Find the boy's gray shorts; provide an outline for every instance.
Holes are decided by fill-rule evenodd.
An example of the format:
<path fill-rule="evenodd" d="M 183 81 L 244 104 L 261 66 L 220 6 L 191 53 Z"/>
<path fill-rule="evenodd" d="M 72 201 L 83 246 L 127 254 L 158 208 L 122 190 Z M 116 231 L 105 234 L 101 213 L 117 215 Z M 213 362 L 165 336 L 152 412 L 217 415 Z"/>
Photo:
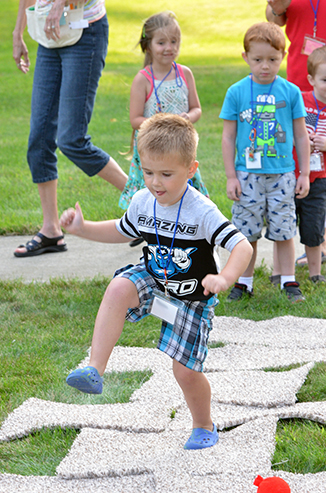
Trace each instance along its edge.
<path fill-rule="evenodd" d="M 262 237 L 261 231 L 264 225 L 266 225 L 266 238 L 275 241 L 284 241 L 293 238 L 296 234 L 295 189 L 296 181 L 294 171 L 282 174 L 262 174 L 237 171 L 237 177 L 240 183 L 242 192 L 239 201 L 233 203 L 232 210 L 232 222 L 246 237 L 251 243 Z"/>

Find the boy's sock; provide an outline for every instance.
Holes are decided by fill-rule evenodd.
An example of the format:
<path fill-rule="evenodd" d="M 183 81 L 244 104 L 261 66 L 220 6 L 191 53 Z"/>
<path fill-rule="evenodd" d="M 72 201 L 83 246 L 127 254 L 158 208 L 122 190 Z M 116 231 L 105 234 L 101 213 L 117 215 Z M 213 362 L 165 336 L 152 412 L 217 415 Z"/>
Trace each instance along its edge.
<path fill-rule="evenodd" d="M 249 292 L 252 292 L 253 290 L 253 277 L 239 277 L 238 282 L 240 284 L 244 284 L 246 285 Z"/>
<path fill-rule="evenodd" d="M 284 287 L 284 284 L 287 282 L 295 282 L 295 275 L 289 276 L 285 276 L 281 275 L 281 289 L 285 288 Z"/>

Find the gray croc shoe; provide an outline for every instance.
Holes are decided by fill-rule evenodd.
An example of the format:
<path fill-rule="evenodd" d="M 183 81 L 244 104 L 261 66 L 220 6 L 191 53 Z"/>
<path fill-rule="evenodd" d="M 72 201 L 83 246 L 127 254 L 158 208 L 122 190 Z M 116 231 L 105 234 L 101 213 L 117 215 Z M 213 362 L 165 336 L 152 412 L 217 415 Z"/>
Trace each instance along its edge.
<path fill-rule="evenodd" d="M 77 369 L 70 373 L 66 379 L 66 383 L 70 386 L 73 387 L 82 392 L 92 394 L 101 394 L 103 385 L 103 378 L 99 374 L 96 368 L 89 366 L 82 369 Z"/>

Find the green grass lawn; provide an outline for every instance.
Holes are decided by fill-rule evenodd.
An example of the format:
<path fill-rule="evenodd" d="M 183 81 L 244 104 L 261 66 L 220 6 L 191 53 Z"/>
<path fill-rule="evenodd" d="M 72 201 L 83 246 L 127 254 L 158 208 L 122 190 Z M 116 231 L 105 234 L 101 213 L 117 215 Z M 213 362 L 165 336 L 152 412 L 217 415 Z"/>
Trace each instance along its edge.
<path fill-rule="evenodd" d="M 156 11 L 170 9 L 176 13 L 182 29 L 182 41 L 179 61 L 190 66 L 195 76 L 198 92 L 204 112 L 196 127 L 200 135 L 198 156 L 203 177 L 208 184 L 212 199 L 216 201 L 223 213 L 230 217 L 231 202 L 226 198 L 224 170 L 221 154 L 220 136 L 222 126 L 218 116 L 225 93 L 229 85 L 248 73 L 248 68 L 241 58 L 243 31 L 253 22 L 263 19 L 265 5 L 259 0 L 253 0 L 249 2 L 252 15 L 248 16 L 246 7 L 238 0 L 226 9 L 223 3 L 201 1 L 190 3 L 184 0 L 177 2 L 159 1 L 155 3 Z M 0 234 L 25 234 L 35 232 L 41 225 L 42 215 L 36 186 L 32 184 L 26 160 L 26 149 L 29 130 L 30 101 L 36 53 L 36 45 L 26 33 L 25 38 L 30 52 L 31 68 L 29 74 L 25 75 L 18 71 L 12 58 L 12 32 L 19 0 L 14 0 L 5 4 L 0 24 L 2 34 L 3 48 L 0 54 L 1 79 L 0 92 L 1 103 L 0 116 L 3 124 L 0 139 L 0 198 Z M 135 3 L 128 1 L 122 4 L 116 0 L 107 4 L 110 26 L 110 42 L 106 64 L 98 92 L 94 113 L 89 130 L 95 143 L 110 153 L 127 172 L 129 168 L 129 161 L 121 154 L 129 149 L 131 130 L 128 111 L 130 86 L 135 75 L 142 66 L 143 56 L 135 46 L 139 38 L 143 20 L 154 12 L 149 3 L 144 1 Z M 59 212 L 79 201 L 88 219 L 118 218 L 122 211 L 118 206 L 119 192 L 98 177 L 88 178 L 58 151 L 59 186 L 58 195 Z"/>
<path fill-rule="evenodd" d="M 81 395 L 77 398 L 66 386 L 64 376 L 84 358 L 89 344 L 97 311 L 109 279 L 97 278 L 89 281 L 55 279 L 49 283 L 0 282 L 0 314 L 2 378 L 0 382 L 0 421 L 28 398 L 35 397 L 61 402 L 81 403 L 127 402 L 131 393 L 150 377 L 150 373 L 111 375 L 106 393 L 100 397 Z M 174 0 L 155 2 L 155 11 L 167 9 L 176 12 L 182 31 L 182 43 L 179 61 L 192 68 L 204 114 L 196 125 L 200 138 L 198 154 L 201 171 L 212 198 L 227 217 L 231 218 L 231 202 L 226 198 L 224 170 L 221 153 L 221 122 L 218 117 L 225 93 L 229 85 L 248 74 L 248 68 L 241 58 L 242 40 L 245 31 L 252 23 L 264 20 L 265 3 L 260 0 L 224 2 Z M 19 0 L 4 3 L 0 20 L 2 47 L 0 54 L 0 116 L 2 124 L 0 139 L 0 234 L 33 234 L 42 224 L 41 210 L 36 186 L 32 184 L 26 160 L 26 149 L 29 130 L 30 100 L 37 45 L 26 35 L 32 66 L 29 74 L 25 76 L 18 71 L 12 59 L 12 34 Z M 112 0 L 107 5 L 110 24 L 110 45 L 105 69 L 101 80 L 92 122 L 89 129 L 95 143 L 111 153 L 127 172 L 130 164 L 123 155 L 129 148 L 131 133 L 128 114 L 130 84 L 142 64 L 143 58 L 136 46 L 143 20 L 154 12 L 150 3 Z M 325 286 L 317 287 L 308 282 L 306 268 L 300 270 L 297 276 L 308 301 L 292 306 L 268 281 L 269 270 L 261 265 L 255 272 L 256 296 L 249 302 L 245 300 L 231 306 L 223 302 L 228 293 L 222 293 L 216 314 L 259 320 L 285 315 L 324 318 Z M 0 472 L 54 475 L 56 466 L 67 452 L 78 430 L 46 430 L 24 439 L 0 445 Z M 87 218 L 95 220 L 119 217 L 122 213 L 118 206 L 119 192 L 99 178 L 88 178 L 59 152 L 59 182 L 58 199 L 60 211 L 79 201 Z M 277 435 L 278 450 L 273 462 L 282 462 L 288 453 L 294 459 L 286 465 L 294 472 L 306 471 L 317 472 L 310 464 L 298 467 L 300 452 L 294 448 L 299 433 L 313 445 L 310 454 L 320 456 L 319 448 L 326 446 L 323 428 L 319 426 L 314 431 L 319 440 L 312 441 L 312 432 L 295 423 L 300 429 L 286 431 L 282 422 Z M 138 324 L 127 324 L 118 344 L 129 346 L 155 347 L 160 327 L 160 322 L 152 317 Z M 299 399 L 324 400 L 326 384 L 325 365 L 321 364 L 310 375 Z M 289 436 L 293 438 L 289 447 Z"/>

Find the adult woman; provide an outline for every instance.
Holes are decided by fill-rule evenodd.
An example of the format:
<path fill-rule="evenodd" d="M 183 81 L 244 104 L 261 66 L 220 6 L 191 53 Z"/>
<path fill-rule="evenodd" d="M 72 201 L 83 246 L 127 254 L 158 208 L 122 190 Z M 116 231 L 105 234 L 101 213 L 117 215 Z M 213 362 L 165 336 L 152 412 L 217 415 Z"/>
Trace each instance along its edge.
<path fill-rule="evenodd" d="M 84 29 L 80 40 L 74 45 L 61 48 L 49 48 L 39 45 L 37 55 L 33 84 L 31 122 L 27 157 L 32 176 L 33 182 L 37 184 L 43 213 L 43 226 L 33 239 L 15 250 L 14 254 L 19 257 L 33 256 L 48 252 L 67 250 L 59 223 L 57 204 L 57 183 L 58 179 L 56 150 L 57 146 L 72 161 L 89 176 L 98 175 L 122 191 L 128 178 L 111 156 L 91 143 L 91 139 L 87 132 L 93 109 L 98 84 L 105 61 L 108 43 L 108 25 L 105 8 L 104 0 L 86 0 L 84 8 L 84 17 L 88 22 L 88 27 Z M 13 56 L 18 68 L 25 74 L 29 69 L 30 62 L 26 45 L 22 36 L 26 25 L 25 9 L 33 4 L 35 0 L 20 0 L 16 24 L 13 34 Z M 45 23 L 44 30 L 48 39 L 57 40 L 60 36 L 60 24 L 66 0 L 36 0 L 39 8 L 50 7 Z M 78 0 L 69 0 L 69 3 L 77 5 Z"/>

